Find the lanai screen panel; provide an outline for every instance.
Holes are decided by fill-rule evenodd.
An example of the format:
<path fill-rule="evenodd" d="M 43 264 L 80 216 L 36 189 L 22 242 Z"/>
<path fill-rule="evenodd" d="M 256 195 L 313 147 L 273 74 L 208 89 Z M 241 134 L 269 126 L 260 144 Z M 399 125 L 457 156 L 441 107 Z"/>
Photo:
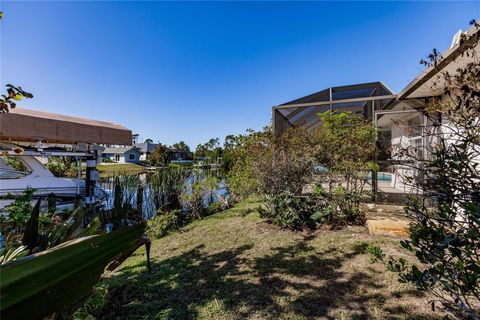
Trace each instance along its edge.
<path fill-rule="evenodd" d="M 278 134 L 289 128 L 303 126 L 309 130 L 317 127 L 320 123 L 318 114 L 331 110 L 339 112 L 350 112 L 359 115 L 366 119 L 372 119 L 374 110 L 385 109 L 396 99 L 393 93 L 384 85 L 380 82 L 367 83 L 338 87 L 332 87 L 298 99 L 289 102 L 273 108 L 273 119 L 274 133 Z"/>
<path fill-rule="evenodd" d="M 376 186 L 377 201 L 384 202 L 404 202 L 406 194 L 416 193 L 417 191 L 412 184 L 410 179 L 414 178 L 418 178 L 416 168 L 419 165 L 413 159 L 422 159 L 425 155 L 426 132 L 425 119 L 424 114 L 413 108 L 400 108 L 407 103 L 401 103 L 392 109 L 375 113 L 375 121 L 379 134 L 377 141 L 378 152 L 376 161 L 379 166 L 379 171 L 375 173 L 376 177 L 373 182 Z"/>

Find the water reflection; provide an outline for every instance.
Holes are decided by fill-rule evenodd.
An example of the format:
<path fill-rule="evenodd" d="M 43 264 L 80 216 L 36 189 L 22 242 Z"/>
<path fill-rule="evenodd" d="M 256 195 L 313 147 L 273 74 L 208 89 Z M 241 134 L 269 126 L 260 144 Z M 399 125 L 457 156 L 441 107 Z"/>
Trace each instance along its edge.
<path fill-rule="evenodd" d="M 100 184 L 107 196 L 101 201 L 105 209 L 111 209 L 114 207 L 115 195 L 115 186 L 117 186 L 120 197 L 123 204 L 128 204 L 133 208 L 141 208 L 145 219 L 148 219 L 157 213 L 159 209 L 165 211 L 180 209 L 186 213 L 189 209 L 187 204 L 182 199 L 182 195 L 188 195 L 192 193 L 195 183 L 204 183 L 208 180 L 214 180 L 215 184 L 210 184 L 211 188 L 201 194 L 204 209 L 212 203 L 228 200 L 230 198 L 228 186 L 221 170 L 193 169 L 180 168 L 176 169 L 163 168 L 151 173 L 143 173 L 137 174 L 119 173 L 115 175 L 101 178 Z"/>

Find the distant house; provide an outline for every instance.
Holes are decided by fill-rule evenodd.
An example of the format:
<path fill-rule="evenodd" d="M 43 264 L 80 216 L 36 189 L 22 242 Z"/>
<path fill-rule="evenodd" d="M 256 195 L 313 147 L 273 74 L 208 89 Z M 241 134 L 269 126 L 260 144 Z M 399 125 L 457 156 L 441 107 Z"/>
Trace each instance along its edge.
<path fill-rule="evenodd" d="M 193 153 L 188 151 L 178 149 L 170 148 L 169 160 L 171 161 L 186 160 L 192 160 L 193 158 Z"/>
<path fill-rule="evenodd" d="M 137 147 L 141 153 L 140 158 L 141 161 L 145 161 L 148 160 L 148 159 L 153 152 L 155 148 L 158 144 L 146 142 L 142 143 L 139 143 L 135 144 L 135 147 Z"/>
<path fill-rule="evenodd" d="M 102 153 L 102 159 L 108 159 L 114 162 L 119 163 L 138 163 L 142 160 L 140 159 L 141 155 L 141 151 L 135 146 L 130 146 L 128 147 L 107 147 Z"/>
<path fill-rule="evenodd" d="M 188 151 L 173 148 L 169 148 L 169 151 L 170 150 L 168 159 L 169 161 L 188 160 L 192 160 L 193 158 L 193 153 Z M 149 159 L 150 155 L 154 152 L 154 150 L 158 144 L 146 142 L 142 143 L 138 143 L 134 145 L 137 147 L 141 153 L 140 158 L 141 161 L 145 161 Z"/>

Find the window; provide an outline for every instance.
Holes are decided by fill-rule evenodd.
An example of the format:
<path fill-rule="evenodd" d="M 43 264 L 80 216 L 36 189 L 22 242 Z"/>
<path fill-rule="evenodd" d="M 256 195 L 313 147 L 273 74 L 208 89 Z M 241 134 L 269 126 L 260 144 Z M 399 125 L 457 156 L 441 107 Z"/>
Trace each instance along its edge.
<path fill-rule="evenodd" d="M 129 154 L 129 160 L 135 160 L 135 154 Z"/>
<path fill-rule="evenodd" d="M 32 172 L 31 171 L 30 168 L 19 159 L 21 158 L 16 157 L 4 156 L 0 156 L 0 179 L 13 179 L 22 178 Z"/>
<path fill-rule="evenodd" d="M 120 161 L 120 155 L 116 154 L 118 155 L 115 155 L 115 161 L 118 162 Z"/>

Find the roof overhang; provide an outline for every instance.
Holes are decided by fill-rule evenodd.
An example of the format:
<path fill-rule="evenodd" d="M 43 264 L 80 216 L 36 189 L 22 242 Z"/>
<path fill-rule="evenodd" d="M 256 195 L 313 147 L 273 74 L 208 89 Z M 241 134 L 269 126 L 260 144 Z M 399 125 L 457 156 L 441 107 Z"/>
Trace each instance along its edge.
<path fill-rule="evenodd" d="M 41 141 L 45 143 L 78 144 L 78 143 L 132 145 L 132 134 L 131 130 L 117 124 L 89 119 L 69 116 L 53 113 L 20 108 L 16 108 L 7 113 L 0 113 L 0 140 L 18 142 L 32 142 Z"/>
<path fill-rule="evenodd" d="M 446 86 L 443 74 L 446 72 L 453 75 L 459 69 L 474 61 L 474 56 L 465 54 L 466 50 L 473 48 L 478 58 L 480 55 L 480 48 L 479 44 L 480 34 L 480 25 L 474 25 L 461 37 L 457 44 L 448 49 L 440 55 L 440 57 L 435 64 L 425 69 L 398 94 L 399 99 L 407 99 L 431 97 L 442 95 Z"/>

